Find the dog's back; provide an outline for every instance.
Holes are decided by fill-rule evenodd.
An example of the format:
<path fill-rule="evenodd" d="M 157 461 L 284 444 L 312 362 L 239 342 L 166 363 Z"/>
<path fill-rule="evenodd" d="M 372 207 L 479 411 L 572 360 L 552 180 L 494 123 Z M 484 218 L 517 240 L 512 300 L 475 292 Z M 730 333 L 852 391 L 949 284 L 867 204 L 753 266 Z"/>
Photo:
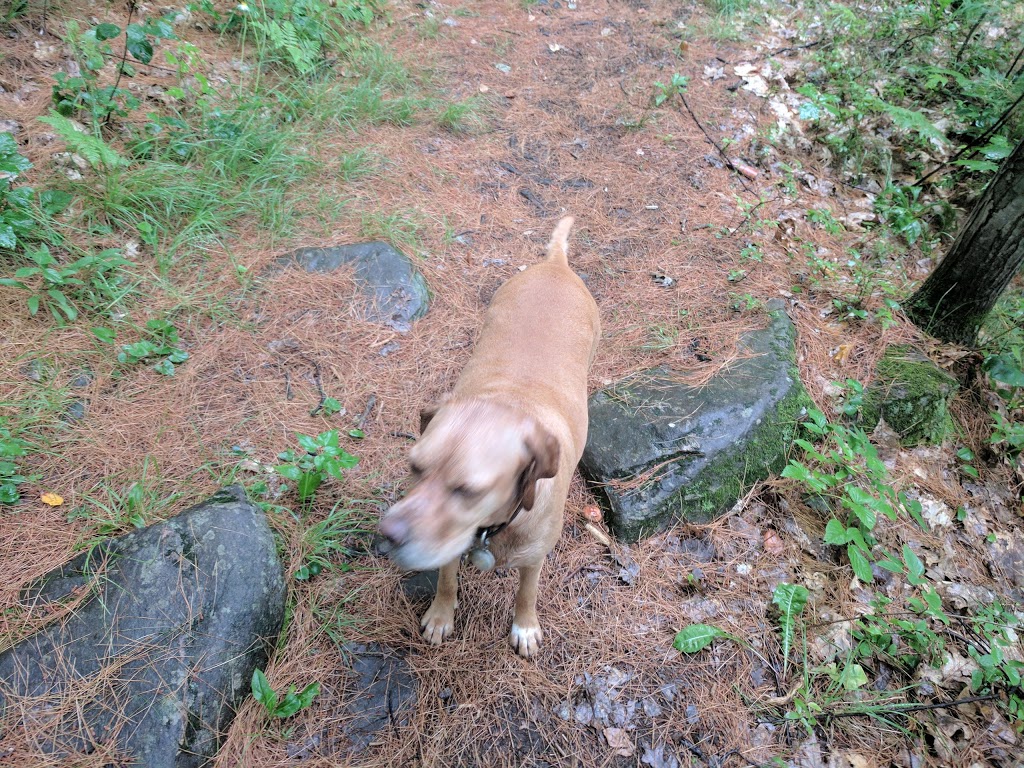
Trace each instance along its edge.
<path fill-rule="evenodd" d="M 503 396 L 518 405 L 539 402 L 557 403 L 563 415 L 570 415 L 575 441 L 581 451 L 586 429 L 587 374 L 596 349 L 600 328 L 597 305 L 582 281 L 568 265 L 568 235 L 574 220 L 567 216 L 558 223 L 549 242 L 547 259 L 512 277 L 496 292 L 489 308 L 471 360 L 463 372 L 453 395 Z"/>

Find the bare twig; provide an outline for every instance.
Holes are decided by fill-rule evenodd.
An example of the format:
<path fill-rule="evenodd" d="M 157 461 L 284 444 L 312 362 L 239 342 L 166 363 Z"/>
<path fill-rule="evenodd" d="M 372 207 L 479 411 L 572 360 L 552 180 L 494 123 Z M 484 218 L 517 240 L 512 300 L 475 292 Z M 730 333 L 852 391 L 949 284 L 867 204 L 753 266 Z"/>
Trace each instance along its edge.
<path fill-rule="evenodd" d="M 136 8 L 135 0 L 129 0 L 128 5 L 128 16 L 125 29 L 125 42 L 117 71 L 117 75 L 111 93 L 111 99 L 117 93 L 124 69 L 128 52 L 128 28 L 131 24 L 132 18 Z M 113 100 L 103 120 L 104 127 L 109 124 L 114 109 Z"/>
<path fill-rule="evenodd" d="M 909 712 L 926 711 L 951 708 L 965 704 L 991 700 L 999 698 L 998 694 L 993 693 L 931 704 L 918 704 L 894 705 L 890 708 L 884 708 L 880 710 L 873 710 L 873 714 L 881 712 L 895 714 L 900 714 Z M 844 717 L 864 716 L 869 713 L 862 711 L 845 711 L 836 713 L 826 713 L 821 716 L 827 719 L 834 719 Z"/>
<path fill-rule="evenodd" d="M 698 119 L 688 103 L 684 96 L 680 93 L 680 99 L 686 110 L 695 123 L 707 139 L 715 148 L 723 160 L 727 167 L 739 174 L 737 177 L 746 191 L 754 195 L 754 192 L 747 184 L 743 176 L 721 146 L 713 139 Z"/>
<path fill-rule="evenodd" d="M 375 395 L 370 395 L 367 404 L 362 413 L 355 421 L 355 427 L 361 430 L 364 426 L 377 402 L 377 399 Z"/>
<path fill-rule="evenodd" d="M 323 407 L 326 400 L 326 395 L 322 385 L 322 377 L 320 365 L 313 359 L 303 354 L 298 356 L 313 367 L 313 380 L 318 393 L 319 399 L 318 403 L 315 408 L 310 411 L 310 416 L 315 416 Z"/>
<path fill-rule="evenodd" d="M 988 13 L 982 13 L 978 20 L 969 31 L 963 41 L 954 58 L 954 62 L 959 62 L 967 46 L 977 30 L 986 17 Z"/>
<path fill-rule="evenodd" d="M 964 147 L 949 159 L 939 164 L 930 172 L 916 181 L 912 186 L 920 186 L 943 168 L 951 164 L 970 150 L 972 154 L 982 145 L 1008 120 L 1011 114 L 1024 100 L 1023 92 L 1004 112 L 996 122 L 978 138 Z"/>

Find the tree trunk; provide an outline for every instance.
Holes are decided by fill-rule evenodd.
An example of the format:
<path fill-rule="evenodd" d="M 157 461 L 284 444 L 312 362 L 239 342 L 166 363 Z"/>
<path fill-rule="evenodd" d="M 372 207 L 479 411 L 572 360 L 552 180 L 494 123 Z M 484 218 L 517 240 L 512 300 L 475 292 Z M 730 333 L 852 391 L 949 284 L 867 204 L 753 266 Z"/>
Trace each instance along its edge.
<path fill-rule="evenodd" d="M 1024 141 L 1022 141 L 1004 163 L 983 193 L 946 256 L 904 305 L 905 314 L 919 327 L 940 340 L 965 346 L 972 346 L 983 321 L 1024 261 Z"/>

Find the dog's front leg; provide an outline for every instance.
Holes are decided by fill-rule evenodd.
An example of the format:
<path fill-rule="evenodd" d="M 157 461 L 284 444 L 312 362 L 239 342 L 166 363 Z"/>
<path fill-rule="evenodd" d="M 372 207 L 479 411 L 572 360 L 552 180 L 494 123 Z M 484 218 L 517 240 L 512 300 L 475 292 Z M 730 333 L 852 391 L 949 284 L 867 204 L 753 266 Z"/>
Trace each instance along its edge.
<path fill-rule="evenodd" d="M 542 563 L 519 567 L 519 585 L 516 596 L 513 622 L 509 639 L 512 646 L 518 654 L 526 658 L 533 657 L 538 653 L 543 637 L 536 610 L 539 579 Z"/>
<path fill-rule="evenodd" d="M 422 635 L 430 644 L 435 646 L 439 645 L 452 634 L 454 627 L 454 616 L 457 605 L 457 576 L 462 556 L 441 567 L 439 571 L 435 596 L 430 606 L 421 619 Z"/>

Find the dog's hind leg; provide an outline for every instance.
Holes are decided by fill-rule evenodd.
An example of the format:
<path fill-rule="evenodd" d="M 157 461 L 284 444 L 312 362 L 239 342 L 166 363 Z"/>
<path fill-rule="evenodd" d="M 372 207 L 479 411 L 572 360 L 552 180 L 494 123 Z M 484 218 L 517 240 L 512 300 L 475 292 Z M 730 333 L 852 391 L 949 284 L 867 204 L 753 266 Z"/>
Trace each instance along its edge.
<path fill-rule="evenodd" d="M 518 568 L 520 579 L 515 601 L 515 609 L 511 631 L 509 638 L 511 644 L 518 654 L 526 658 L 534 657 L 539 650 L 543 637 L 536 611 L 539 578 L 542 562 Z"/>
<path fill-rule="evenodd" d="M 454 616 L 457 605 L 457 576 L 462 556 L 441 567 L 439 571 L 435 596 L 430 606 L 421 619 L 422 634 L 429 644 L 436 646 L 440 644 L 452 634 L 454 627 Z"/>

